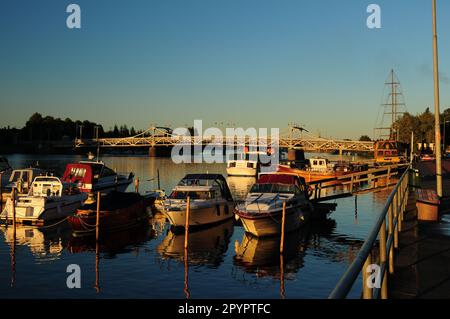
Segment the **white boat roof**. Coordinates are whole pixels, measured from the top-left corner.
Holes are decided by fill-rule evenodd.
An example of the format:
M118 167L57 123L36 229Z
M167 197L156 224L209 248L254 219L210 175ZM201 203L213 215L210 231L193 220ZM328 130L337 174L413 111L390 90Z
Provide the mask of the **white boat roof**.
M203 186L199 185L195 185L183 186L179 185L174 188L174 191L210 191L214 189L218 189L218 186L214 185Z

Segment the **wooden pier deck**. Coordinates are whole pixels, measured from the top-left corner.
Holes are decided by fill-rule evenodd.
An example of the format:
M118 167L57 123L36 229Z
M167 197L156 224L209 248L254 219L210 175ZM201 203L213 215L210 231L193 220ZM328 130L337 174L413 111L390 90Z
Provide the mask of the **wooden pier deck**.
M389 298L396 299L435 299L450 298L450 161L443 161L443 195L440 210L443 215L440 223L421 222L417 221L417 212L414 192L410 193L401 233L399 235L399 248L396 252L395 263L395 273L390 277L389 292ZM421 188L435 189L435 166L433 162L421 162L419 166L421 181Z

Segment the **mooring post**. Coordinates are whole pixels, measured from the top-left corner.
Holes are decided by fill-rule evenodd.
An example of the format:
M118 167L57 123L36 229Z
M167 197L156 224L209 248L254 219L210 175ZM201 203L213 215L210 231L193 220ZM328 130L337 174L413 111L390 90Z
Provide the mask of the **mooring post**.
M284 239L285 233L284 235L285 229L285 224L286 206L286 201L283 201L282 212L282 217L281 232L280 249L280 253L283 254L284 250Z
M13 229L15 233L16 227L16 190L14 186L12 189L11 200L12 198L12 211L13 219L12 224L13 222Z
M100 209L101 193L99 192L97 192L97 199L96 216L96 242L100 241L99 240L99 232L100 214Z
M157 175L158 189L159 191L161 189L160 182L160 172L158 167L157 171Z
M188 196L187 199L186 210L185 227L185 237L184 248L187 249L188 249L188 245L189 227L190 207L190 196Z
M100 258L99 253L99 243L97 239L96 244L96 256L95 273L95 288L97 293L100 293L99 274L99 256Z
M140 185L139 177L136 177L135 182L135 192L138 193L139 193L139 183Z
M285 293L284 276L284 258L283 254L280 254L280 295L282 299L285 299Z

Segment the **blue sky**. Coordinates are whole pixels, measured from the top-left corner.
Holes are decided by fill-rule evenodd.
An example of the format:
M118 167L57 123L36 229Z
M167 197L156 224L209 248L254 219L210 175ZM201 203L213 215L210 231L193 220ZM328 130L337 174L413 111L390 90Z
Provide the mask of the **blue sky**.
M217 121L230 122L243 127L286 127L290 120L303 124L314 133L335 137L355 138L363 134L372 135L383 94L383 84L391 68L395 70L402 84L408 111L417 114L433 104L431 0L366 1L358 0L335 1L331 0L73 0L2 0L0 4L0 126L22 126L34 111L63 118L88 119L102 123L107 128L117 123L142 128L154 123L176 126L193 124L193 119L204 119L204 127ZM438 0L438 21L441 80L441 110L450 106L450 1ZM69 30L66 26L66 6L71 3L79 4L82 11L82 30ZM382 11L382 30L371 30L366 27L366 7L371 3L380 4Z

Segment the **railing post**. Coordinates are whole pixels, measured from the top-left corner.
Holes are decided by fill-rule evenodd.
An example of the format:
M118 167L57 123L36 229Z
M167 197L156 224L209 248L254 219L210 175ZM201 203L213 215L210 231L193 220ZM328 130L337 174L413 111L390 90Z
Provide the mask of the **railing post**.
M394 196L393 203L393 220L395 225L395 220L397 222L396 226L394 226L393 230L394 236L394 248L397 249L398 247L398 232L399 228L398 219L398 192L396 192Z
M387 252L386 245L387 241L386 232L386 220L384 220L380 229L379 237L380 251L380 266L384 264L386 265L387 259ZM385 269L382 280L381 287L381 298L383 299L387 299L387 270Z
M393 203L391 203L389 207L388 214L388 232L390 238L393 234ZM394 273L394 248L392 243L389 249L389 273L392 274Z
M371 259L371 253L370 253L367 258L364 264L363 269L363 299L372 299L372 288L370 288L367 284L367 283L369 276L367 270L369 266L372 262Z

